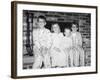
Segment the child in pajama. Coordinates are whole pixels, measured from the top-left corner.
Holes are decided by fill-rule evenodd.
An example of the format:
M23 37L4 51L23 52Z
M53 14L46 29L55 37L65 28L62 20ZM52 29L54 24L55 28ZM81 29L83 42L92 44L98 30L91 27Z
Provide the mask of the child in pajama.
M64 37L60 30L60 25L59 27L58 23L54 23L52 26L52 32L53 30L52 36L52 40L51 53L51 58L52 66L53 68L58 67L65 67L66 65L66 55L63 50L62 47L63 46L62 43L62 38Z
M50 40L51 42L50 37L51 34L49 30L45 28L46 22L46 20L44 16L39 16L37 20L38 22L38 29L34 30L33 33L33 40L34 44L33 48L34 52L34 61L33 68L40 68L43 66L41 65L45 65L42 67L46 68L50 68L51 67L50 58L50 48L49 50L50 46Z
M66 64L67 67L71 66L72 68L73 64L73 54L74 50L72 48L72 43L71 30L67 28L65 28L64 33L65 36L64 36L62 44L63 42L63 49L66 55L66 63L67 65Z
M78 25L74 23L74 25L73 23L71 28L72 32L72 34L71 32L73 43L73 47L75 51L73 55L74 57L74 66L78 67L79 66L84 66L84 51L82 47L82 37L80 32L78 32Z

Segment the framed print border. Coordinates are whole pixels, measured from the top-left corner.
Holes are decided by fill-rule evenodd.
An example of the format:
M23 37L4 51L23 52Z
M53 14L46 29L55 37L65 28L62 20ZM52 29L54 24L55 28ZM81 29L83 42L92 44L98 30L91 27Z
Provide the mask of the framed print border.
M96 6L80 5L66 4L47 3L32 2L17 1L12 1L11 4L11 77L16 79L17 78L30 78L35 77L33 78L38 77L45 77L56 76L60 76L73 75L88 74L92 74L97 73L98 69L97 65L98 63L98 56L97 58L98 54L97 53L98 49L97 44L98 46L98 31L97 33L98 29L98 25L97 27L98 21L98 17L97 19L98 13L98 7ZM33 5L37 5L50 6L61 7L65 7L80 8L88 8L97 10L94 12L96 12L95 15L96 13L95 17L96 23L95 27L96 25L96 29L95 34L96 34L96 38L95 42L96 40L95 46L96 44L95 50L96 48L95 53L96 53L95 56L96 60L95 60L96 62L95 65L96 63L95 67L95 71L86 72L82 72L72 73L73 72L69 73L65 73L53 74L37 75L33 75L21 76L16 75L18 74L17 71L18 70L17 67L18 60L17 62L18 56L17 57L18 52L17 49L18 45L17 42L18 34L17 36L18 31L17 27L18 23L18 16L17 18L18 13L17 15L18 4Z

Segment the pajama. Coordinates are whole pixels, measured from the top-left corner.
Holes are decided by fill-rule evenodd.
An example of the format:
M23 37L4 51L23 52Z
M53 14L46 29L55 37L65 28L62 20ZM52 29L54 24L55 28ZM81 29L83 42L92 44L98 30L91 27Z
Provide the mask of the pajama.
M72 32L72 37L73 43L73 47L75 51L74 56L73 54L74 58L74 66L77 66L75 67L80 66L84 66L84 51L82 47L82 38L80 33L78 32Z
M60 33L56 34L58 33L52 33L52 42L51 53L51 57L52 67L62 67L66 66L66 55L62 49L62 45L61 47L63 35L64 34Z
M63 44L63 49L66 55L66 61L67 67L72 66L73 66L73 56L74 58L73 53L74 52L72 46L72 39L70 35L70 37L66 37L66 35L63 39L62 46Z
M51 42L50 37L50 31L46 29L38 29L34 31L33 32L33 38L34 46L33 51L34 49L34 56L35 54L34 59L35 59L34 62L33 67L36 68L41 68L41 67L44 62L44 67L48 68L51 67L50 58L50 50L49 52L50 44L50 40Z

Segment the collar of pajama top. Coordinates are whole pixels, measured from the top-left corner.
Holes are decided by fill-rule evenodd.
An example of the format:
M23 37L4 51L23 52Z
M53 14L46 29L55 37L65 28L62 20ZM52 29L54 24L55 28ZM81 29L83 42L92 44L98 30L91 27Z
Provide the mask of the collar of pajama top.
M72 32L72 37L74 45L82 44L82 37L80 32Z
M63 40L62 41L62 45L61 43L62 47L63 48L67 48L72 47L72 40L71 36L69 37L64 36Z
M36 32L35 37L36 35L37 41L40 45L41 46L48 47L50 39L49 40L50 36L50 31L49 30L44 28L45 29L37 29Z
M56 47L60 48L62 46L60 45L62 41L63 35L62 33L56 34L58 33L52 33L52 40L53 44L52 42L52 47Z

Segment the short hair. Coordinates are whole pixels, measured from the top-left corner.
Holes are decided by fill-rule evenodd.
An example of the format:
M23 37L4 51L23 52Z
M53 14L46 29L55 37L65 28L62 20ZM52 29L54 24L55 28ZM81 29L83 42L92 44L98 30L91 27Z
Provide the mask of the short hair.
M59 23L55 22L51 24L53 25L51 26L55 25L58 25L59 27Z
M44 19L46 22L46 17L41 15L37 17L37 21L39 21L39 19Z
M65 27L64 30L65 32L66 29L71 31L71 29L67 27Z
M53 25L58 25L59 31L60 33L60 30L61 32L59 23L55 22L53 24L52 22L51 28L51 32L55 32L53 30Z
M77 31L79 31L79 25L77 24L79 23L73 22L71 26L72 29L72 25L76 25L76 26L78 29Z
M73 22L72 25L76 25L77 29L79 27L77 23L75 22ZM71 25L71 27L72 27L72 26Z

